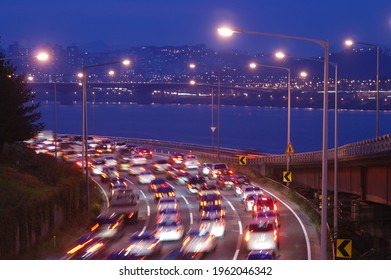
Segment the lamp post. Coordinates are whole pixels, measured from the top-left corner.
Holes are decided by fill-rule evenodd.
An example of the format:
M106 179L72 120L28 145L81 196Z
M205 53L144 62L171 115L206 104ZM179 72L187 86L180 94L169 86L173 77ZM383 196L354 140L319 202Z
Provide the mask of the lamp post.
M287 146L288 148L290 144L291 146L291 85L290 87L291 79L291 70L292 69L283 67L267 65L255 63L250 63L249 67L254 69L258 66L270 68L280 69L285 70L288 72L287 81L287 97L288 101L287 118ZM287 157L286 167L286 171L290 171L290 153L286 153ZM289 186L289 182L287 182L286 184L288 188Z
M379 137L379 74L380 50L380 46L375 44L368 43L358 42L351 40L346 40L344 45L351 46L354 44L366 45L367 46L376 47L376 115L375 134L376 138Z
M220 96L221 92L220 88L221 74L220 68L218 68L218 86L217 84L218 90L218 122L217 126L218 132L218 138L217 159L220 160L220 106L221 108ZM212 110L211 117L211 128L210 126L212 137L212 150L214 153L215 148L214 141L214 133L216 129L214 122L214 85L212 82L211 91L211 112ZM189 68L194 69L196 68L196 64L192 63L190 65L189 63Z
M253 35L257 35L282 38L289 39L312 42L322 47L324 51L324 85L323 108L323 128L322 151L322 197L321 222L321 255L322 259L327 260L327 181L328 159L328 144L327 140L328 136L328 78L329 52L329 43L327 40L323 40L279 34L260 32L251 31L239 29L219 28L218 31L220 35L225 36L231 36L235 33L241 33Z
M87 210L91 209L90 208L90 204L89 183L88 156L88 140L87 117L87 69L103 66L117 64L122 64L127 66L131 64L129 60L125 60L121 61L117 61L99 64L86 66L82 67L82 74L77 76L82 77L83 93L83 104L82 108L83 113L82 122L82 168L85 172L86 188L86 196Z

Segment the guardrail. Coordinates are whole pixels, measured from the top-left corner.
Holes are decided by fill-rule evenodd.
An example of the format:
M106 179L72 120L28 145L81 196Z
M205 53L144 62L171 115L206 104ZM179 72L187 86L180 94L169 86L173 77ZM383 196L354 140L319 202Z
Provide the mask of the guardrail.
M383 157L391 154L391 134L387 134L376 138L357 142L345 145L338 148L338 159L342 161L344 160L361 159L375 157ZM205 154L209 156L217 153L217 148L213 148L209 146L187 143L150 139L103 136L95 136L98 138L105 139L109 139L115 142L125 142L139 145L152 146L156 148L181 150L186 151L195 151L201 154ZM247 165L261 165L267 163L281 165L286 164L287 155L283 154L279 155L261 154L254 154L254 156L247 159ZM290 164L319 164L322 160L322 151L310 152L298 153L290 155ZM238 155L244 154L243 150L220 147L220 160L225 161L229 163L238 161ZM334 149L328 149L328 160L334 160Z

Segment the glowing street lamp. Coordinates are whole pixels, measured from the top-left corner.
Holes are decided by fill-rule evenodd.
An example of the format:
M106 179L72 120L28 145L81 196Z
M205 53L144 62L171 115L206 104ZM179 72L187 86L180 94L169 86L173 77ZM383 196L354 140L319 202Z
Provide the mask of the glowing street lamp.
M90 207L89 181L88 158L88 140L87 117L87 69L108 65L121 64L128 66L130 65L130 60L126 59L126 60L110 62L106 63L92 65L84 66L81 73L78 74L78 77L82 78L83 92L83 113L82 124L83 128L82 143L82 167L85 172L86 187L87 207L88 211Z
M326 40L321 40L309 38L280 34L251 31L240 29L235 29L224 27L218 29L218 33L222 36L228 37L233 35L233 33L237 33L275 37L311 42L316 44L323 48L324 52L324 84L323 107L323 116L322 159L322 194L321 227L321 253L322 259L327 259L327 182L328 160L328 87L328 78L329 56L329 42Z
M217 156L217 160L221 159L220 158L220 110L221 104L220 100L221 92L220 88L221 80L221 71L219 67L218 70L218 122L217 126L218 134L218 139ZM214 153L214 133L216 129L214 122L214 87L212 82L211 97L211 109L212 113L211 118L211 128L210 126L212 137L212 150ZM196 68L196 64L192 63L190 63L188 68L194 69ZM190 84L194 85L196 81L193 80L189 82L191 83Z
M376 138L379 137L379 74L380 50L380 46L375 44L359 42L354 41L350 39L344 41L346 46L351 46L354 44L366 45L367 46L376 47L376 121L375 132Z
M258 66L263 67L273 68L285 70L288 72L287 79L287 88L288 94L287 92L288 98L288 102L287 123L287 149L291 144L291 70L292 69L283 67L267 65L254 63L250 63L249 66L250 68L254 69ZM290 171L290 153L286 153L287 157L286 167L286 171ZM287 182L287 186L289 186L289 182Z

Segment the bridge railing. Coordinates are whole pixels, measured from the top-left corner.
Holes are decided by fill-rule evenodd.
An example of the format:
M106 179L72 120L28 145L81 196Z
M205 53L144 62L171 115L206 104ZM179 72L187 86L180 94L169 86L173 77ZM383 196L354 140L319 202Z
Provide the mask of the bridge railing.
M382 155L383 156L391 154L391 134L387 134L377 138L365 140L345 145L338 148L338 160L346 160L366 158ZM107 138L113 141L118 142L125 142L132 143L136 145L145 145L157 148L190 151L197 151L197 153L204 153L209 156L218 152L216 146L214 149L210 146L179 142L150 139L131 138L123 137L99 136L95 136L102 139ZM284 165L287 161L287 155L283 154L279 155L270 155L261 154L247 158L247 165L256 165L269 164ZM298 153L290 155L290 164L319 164L322 160L322 151L314 151L310 152ZM243 150L220 147L220 160L228 162L238 162L238 155L243 154ZM328 160L334 160L334 149L328 149Z

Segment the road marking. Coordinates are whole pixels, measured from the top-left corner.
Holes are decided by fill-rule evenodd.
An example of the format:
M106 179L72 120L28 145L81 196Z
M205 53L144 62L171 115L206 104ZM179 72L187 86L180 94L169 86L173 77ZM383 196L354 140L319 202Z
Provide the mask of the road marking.
M185 197L183 196L185 195L180 196L182 197L187 205L189 205L189 203Z
M190 223L192 226L193 222L193 214L191 210L190 205L188 201L184 196L185 195L181 195L181 196L184 200L187 205L189 211L190 219Z
M134 183L128 179L126 177L125 180L131 184L135 185L134 184Z
M230 206L233 211L236 212L238 212L236 210L230 201L227 200L227 202Z
M147 216L150 216L150 207L151 206L147 205Z
M91 176L90 179L96 183L101 190L101 191L103 194L105 198L107 204L107 208L110 207L110 202L109 197L108 197L106 192L102 186L94 179Z
M306 242L307 252L308 260L310 260L312 259L311 252L311 247L308 234L303 223L299 217L291 207L290 207L278 197L270 192L266 190L263 187L263 191L264 191L276 198L276 199L291 211L298 221L302 229Z
M142 190L139 190L145 199L146 198L147 198L145 194Z
M139 235L140 236L144 233L147 227L145 225Z
M233 260L236 260L238 256L240 250L238 249L237 249L233 258Z
M242 235L243 235L243 230L241 221L239 219L238 223L239 227L239 234Z

